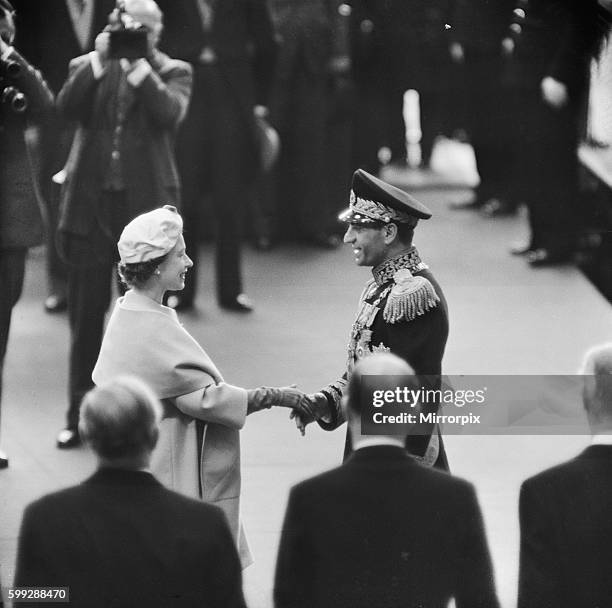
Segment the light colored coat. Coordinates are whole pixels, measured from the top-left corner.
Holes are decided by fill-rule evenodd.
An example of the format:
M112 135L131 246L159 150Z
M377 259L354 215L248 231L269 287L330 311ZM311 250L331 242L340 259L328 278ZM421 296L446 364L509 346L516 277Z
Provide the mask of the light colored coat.
M96 384L102 384L119 375L135 375L149 384L164 403L164 416L161 424L159 441L152 460L152 470L156 477L169 488L193 497L199 497L218 506L225 512L237 545L243 568L253 562L240 519L240 500L241 480L239 431L245 423L247 407L247 395L244 389L227 384L208 355L179 322L175 311L133 291L118 299L107 327L98 359L92 377ZM202 447L198 454L197 420L205 423Z

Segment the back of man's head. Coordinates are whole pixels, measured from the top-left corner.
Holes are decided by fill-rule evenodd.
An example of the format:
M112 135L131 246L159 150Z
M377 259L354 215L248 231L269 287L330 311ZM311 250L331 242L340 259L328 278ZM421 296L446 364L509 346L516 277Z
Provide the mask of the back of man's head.
M591 348L586 354L583 361L582 372L585 376L584 381L583 400L589 421L594 430L605 428L612 431L612 342Z
M146 467L158 438L162 407L158 399L147 385L136 377L124 376L93 389L85 395L81 406L79 426L80 434L93 450L102 464L132 467Z
M399 386L406 386L414 383L414 371L406 361L391 353L378 353L362 359L358 362L354 369L348 384L348 392L346 404L347 416L349 420L359 418L367 405L371 405L371 391L362 390L363 377L368 376L368 388L385 391L390 390L394 391Z

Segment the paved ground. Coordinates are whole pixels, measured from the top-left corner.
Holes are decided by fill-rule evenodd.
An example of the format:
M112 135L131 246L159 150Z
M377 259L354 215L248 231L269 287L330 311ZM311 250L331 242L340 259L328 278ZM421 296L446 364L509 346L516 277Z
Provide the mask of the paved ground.
M445 289L450 308L451 330L445 361L447 374L558 374L575 372L584 348L610 338L612 327L611 308L579 272L571 268L533 271L507 253L507 244L524 233L523 217L493 221L446 209L450 199L466 193L455 188L423 191L418 196L434 210L434 219L419 226L415 243ZM230 382L246 386L297 383L307 391L319 388L342 371L345 344L359 292L369 271L354 267L348 249L330 252L288 246L268 253L246 251L245 264L248 291L258 305L251 317L221 312L214 303L211 255L207 247L200 253L202 282L197 313L183 316L184 324L207 349ZM0 569L4 585L12 580L18 527L24 505L42 494L79 481L92 470L93 460L84 448L64 453L54 448L55 433L62 427L65 404L68 335L66 317L45 315L42 310L43 278L41 253L30 257L25 295L16 308L6 368L2 426L3 445L11 458L11 468L0 473ZM245 572L245 587L251 608L271 607L271 586L277 545L288 489L297 481L339 463L345 430L329 433L311 427L303 439L288 422L284 409L251 416L243 433L244 519L257 562ZM588 442L584 436L526 437L448 437L447 444L452 470L475 482L483 507L495 567L500 598L507 608L515 604L518 544L517 497L521 479L574 454ZM404 172L393 176L404 184L446 184L436 174L425 180L422 175ZM471 180L470 167L462 165L467 181Z

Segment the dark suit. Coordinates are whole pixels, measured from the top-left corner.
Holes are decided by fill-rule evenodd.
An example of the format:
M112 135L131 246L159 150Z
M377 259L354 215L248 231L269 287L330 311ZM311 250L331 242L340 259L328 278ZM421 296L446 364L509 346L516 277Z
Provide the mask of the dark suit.
M203 224L203 194L210 195L216 228L216 268L217 296L221 303L231 303L242 290L240 252L241 222L249 185L256 175L259 159L253 111L255 104L266 104L274 69L275 43L270 15L264 0L220 0L211 2L213 17L209 29L205 31L197 0L162 0L158 3L163 12L165 29L160 46L173 56L191 62L194 67L194 91L187 117L180 131L177 146L177 156L184 196L187 249L195 260L199 233ZM189 273L182 296L186 302L191 302L195 295L197 271ZM205 47L210 50L209 60L203 61L200 56Z
M297 236L308 240L320 238L333 230L337 231L336 217L342 197L334 198L338 191L346 192L349 157L348 140L343 149L337 146L330 146L330 141L339 130L348 128L349 111L340 117L333 107L348 85L348 66L345 74L332 71L332 61L342 58L348 61L348 17L344 15L340 0L274 0L271 4L273 16L281 42L271 102L271 121L278 130L283 145L278 167L277 210L280 221L280 233L284 236ZM335 184L330 183L329 177L335 177Z
M20 75L4 82L4 86L14 86L26 96L29 104L24 113L14 113L7 103L0 103L0 135L1 139L0 174L0 391L0 400L2 391L2 371L9 333L12 311L20 296L23 284L27 249L40 243L42 236L41 214L35 184L39 177L35 167L41 130L49 118L53 107L53 97L41 74L29 65L17 51L13 50L5 60L10 63L17 63L20 67Z
M521 489L520 504L521 545L518 607L523 608L592 608L609 606L612 598L612 577L609 572L612 558L612 446L591 446L574 459L543 472L525 481Z
M468 103L467 112L470 140L473 146L480 182L476 193L479 203L494 197L506 199L510 197L508 186L508 158L509 134L512 126L508 124L508 90L502 87L502 73L507 60L502 51L502 41L508 34L514 0L454 0L451 35L453 41L460 44L464 51L464 65L457 68L463 70L463 89Z
M529 0L517 2L517 7L524 11L526 17L515 16L514 29L507 32L516 42L506 81L514 90L512 125L516 138L514 146L517 196L528 204L533 248L547 248L554 252L566 253L574 247L578 214L576 208L578 164L577 151L591 61L599 42L597 0ZM540 85L542 79L549 76L563 83L567 88L569 99L562 108L553 108L543 100Z
M399 448L391 446L376 446L357 450L343 466L296 485L291 491L283 528L278 557L275 582L275 603L277 608L317 607L346 608L443 607L454 596L458 608L497 607L490 560L480 511L473 487L464 481L422 466Z
M448 0L353 0L350 34L353 76L356 84L356 104L353 133L353 165L375 173L379 167L377 152L380 147L388 146L398 159L405 158L405 127L402 113L404 92L408 89L418 89L421 98L422 156L428 163L436 136L441 128L441 93L446 81L445 75L450 65L444 24L450 20Z
M71 326L70 399L67 426L74 429L78 423L78 409L82 395L92 387L91 374L101 345L104 317L110 298L110 278L112 266L117 257L116 243L124 226L137 215L165 204L180 203L179 180L174 158L174 134L186 111L191 88L191 67L158 52L150 61L152 70L136 88L128 84L117 61L110 62L106 74L99 80L95 79L89 55L76 58L71 64L71 75L57 98L61 113L79 124L67 166L66 180L62 189L62 202L59 225L62 247L69 262L68 306Z
M104 468L80 485L43 497L26 508L20 531L14 586L62 586L70 588L70 606L85 608L181 606L244 607L240 564L228 526L221 511L215 507L180 495L165 488L149 473Z
M93 4L89 29L85 40L78 39L69 11L66 0L15 0L14 4L17 14L17 44L27 59L42 72L55 96L60 91L68 75L69 64L72 59L93 49L95 38L106 24L108 15L115 6L114 0L89 0ZM64 165L74 133L74 124L55 113L43 132L42 183L41 188L48 210L49 224L46 228L47 265L51 291L61 296L65 290L66 269L57 252L55 238L58 220L59 200L59 185L52 183L52 178Z

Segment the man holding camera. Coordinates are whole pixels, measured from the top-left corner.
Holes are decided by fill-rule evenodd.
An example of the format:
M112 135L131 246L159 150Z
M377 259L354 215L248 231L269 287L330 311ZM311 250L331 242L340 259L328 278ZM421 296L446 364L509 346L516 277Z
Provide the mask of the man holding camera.
M0 0L0 128L2 147L0 158L0 396L2 389L1 375L7 346L12 310L20 296L23 284L27 249L40 243L42 239L42 227L41 216L36 194L33 160L40 127L44 123L53 107L53 97L42 77L12 46L15 34L14 9L8 0ZM9 465L7 455L0 451L0 468L5 468Z
M78 126L65 170L66 178L63 186L59 226L60 244L68 263L68 306L71 335L69 402L66 427L57 438L57 447L66 448L79 444L77 427L80 400L92 386L91 373L98 355L102 337L104 317L111 295L111 273L117 254L115 246L123 227L134 217L155 207L161 202L178 205L180 200L179 181L174 156L174 135L187 110L192 84L192 70L188 64L170 58L156 49L162 28L162 13L154 0L126 0L111 14L108 27L96 37L95 51L72 60L68 79L58 96L58 109L65 117L77 121Z

